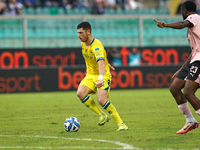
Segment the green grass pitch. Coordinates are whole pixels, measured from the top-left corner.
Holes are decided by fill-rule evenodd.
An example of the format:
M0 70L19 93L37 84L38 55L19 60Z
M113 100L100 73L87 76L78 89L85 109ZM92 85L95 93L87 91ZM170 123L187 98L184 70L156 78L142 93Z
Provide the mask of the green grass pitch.
M168 89L147 89L133 90L111 90L111 94L108 100L113 103L121 117L129 128L129 131L117 132L117 126L113 119L101 127L97 125L98 121L98 116L82 104L76 95L76 91L56 92L28 93L0 94L0 149L18 150L21 149L70 149L74 150L91 149L137 149L135 148L148 149L200 149L200 127L185 134L177 135L176 131L183 127L185 123L185 118L178 109L175 101L171 95ZM71 116L77 117L81 123L80 131L71 133L65 131L63 125L66 118ZM200 123L200 117L195 113L194 109L190 106L193 115ZM96 95L92 95L92 97L96 100ZM200 94L197 90L197 96L200 97Z

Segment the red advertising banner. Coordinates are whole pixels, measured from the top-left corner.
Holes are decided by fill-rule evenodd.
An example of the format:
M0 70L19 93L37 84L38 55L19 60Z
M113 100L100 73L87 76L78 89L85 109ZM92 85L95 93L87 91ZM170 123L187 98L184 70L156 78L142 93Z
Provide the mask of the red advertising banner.
M85 76L85 67L48 67L44 68L36 67L28 67L30 68L8 69L0 69L0 93L26 92L31 92L54 91L61 91L76 90L80 82ZM128 89L149 88L162 88L169 87L171 83L171 77L181 66L172 66L153 66L131 67L117 67L115 71L111 71L112 76L111 89Z
M26 68L30 66L36 66L44 68L44 67L49 66L73 66L83 64L85 64L84 60L82 55L81 48L61 48L57 49L53 48L55 49L1 49L0 52L0 69L16 69L21 67ZM190 53L190 47L137 47L140 51L142 64L145 65L157 65L155 66L164 65L177 65L182 62L186 60ZM125 47L118 47L118 49L121 55L121 60L123 64L123 66L127 66L128 62L128 56L130 52L131 48L127 47L123 46ZM109 51L113 48L105 48L109 56Z

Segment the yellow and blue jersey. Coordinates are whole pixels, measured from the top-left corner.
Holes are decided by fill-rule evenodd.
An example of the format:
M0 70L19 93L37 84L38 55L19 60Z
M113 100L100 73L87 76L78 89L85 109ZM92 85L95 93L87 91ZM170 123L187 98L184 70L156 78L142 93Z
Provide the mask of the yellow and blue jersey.
M82 52L83 56L85 60L86 65L86 69L87 75L99 75L98 65L98 61L100 60L104 60L105 64L105 72L104 76L111 77L110 71L107 59L106 52L102 44L99 40L94 38L90 45L91 46L86 46L84 42L81 42Z

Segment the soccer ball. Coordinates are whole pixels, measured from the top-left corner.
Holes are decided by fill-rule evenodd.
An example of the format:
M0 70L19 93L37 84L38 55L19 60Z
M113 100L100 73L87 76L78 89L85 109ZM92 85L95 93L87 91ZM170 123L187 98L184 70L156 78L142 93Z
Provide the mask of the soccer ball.
M79 120L75 117L70 117L66 119L64 123L64 127L67 132L77 132L78 131L80 127L80 123Z

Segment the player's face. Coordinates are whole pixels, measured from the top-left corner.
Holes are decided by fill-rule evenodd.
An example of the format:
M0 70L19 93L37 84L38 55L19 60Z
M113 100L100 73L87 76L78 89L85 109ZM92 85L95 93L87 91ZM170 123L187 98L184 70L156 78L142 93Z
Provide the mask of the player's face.
M181 7L181 11L183 19L184 21L187 17L186 12L186 9L182 8Z
M78 36L79 38L82 42L86 42L88 39L88 32L87 31L89 30L83 30L83 28L79 28L81 29L77 29Z

